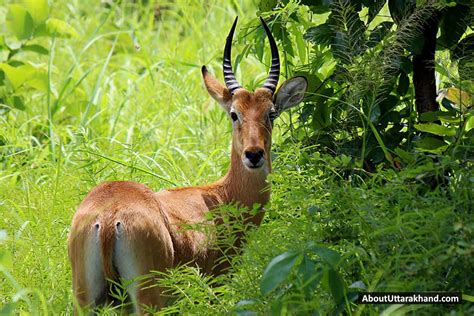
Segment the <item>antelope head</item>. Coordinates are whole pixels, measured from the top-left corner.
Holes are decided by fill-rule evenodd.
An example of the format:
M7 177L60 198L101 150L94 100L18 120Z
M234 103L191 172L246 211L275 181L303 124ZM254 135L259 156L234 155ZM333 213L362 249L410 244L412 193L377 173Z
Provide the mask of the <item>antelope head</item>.
M208 73L206 67L202 66L202 72L205 85L209 93L224 109L228 114L232 122L233 130L232 142L233 150L240 156L243 166L248 170L254 170L269 169L270 159L271 136L274 121L283 111L295 106L301 102L307 87L307 80L303 77L295 77L284 82L275 94L280 72L280 65L278 49L274 39L265 21L260 18L270 43L272 58L272 63L268 77L262 86L253 92L247 90L238 83L232 70L231 59L231 48L233 36L237 22L236 18L227 38L223 58L223 70L225 86L220 83L215 77Z

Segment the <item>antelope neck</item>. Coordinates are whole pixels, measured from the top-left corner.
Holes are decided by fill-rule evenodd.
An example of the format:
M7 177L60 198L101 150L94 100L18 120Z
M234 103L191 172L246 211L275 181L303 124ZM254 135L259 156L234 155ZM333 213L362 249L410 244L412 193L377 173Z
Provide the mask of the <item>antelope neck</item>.
M271 163L268 159L262 168L255 170L250 170L245 167L237 150L232 146L230 167L228 172L220 181L225 192L227 202L234 203L240 203L248 207L252 207L256 203L263 205L269 201L270 195L270 186L266 181L268 175L271 171Z

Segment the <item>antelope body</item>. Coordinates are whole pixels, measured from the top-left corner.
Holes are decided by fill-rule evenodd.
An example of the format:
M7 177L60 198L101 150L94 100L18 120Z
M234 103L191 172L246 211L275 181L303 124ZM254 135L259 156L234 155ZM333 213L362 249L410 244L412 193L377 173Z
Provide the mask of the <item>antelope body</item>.
M301 102L307 87L306 79L298 77L287 80L275 94L279 73L279 60L277 47L270 31L262 18L262 24L269 39L272 53L272 64L269 76L263 86L252 93L241 87L235 78L230 61L232 40L237 21L236 19L227 38L223 63L225 87L202 66L202 73L205 85L211 96L218 101L229 115L233 126L230 169L226 175L215 183L192 187L176 188L155 192L143 184L132 182L109 182L98 185L88 194L75 213L68 241L68 251L72 267L73 287L76 304L82 309L93 308L108 301L108 280L133 279L154 271L162 271L180 264L193 262L205 273L220 274L224 266L216 264L221 254L208 243L208 237L203 231L182 228L186 225L208 222L208 213L225 204L238 204L245 215L256 202L262 207L269 201L270 193L266 179L271 170L270 152L273 121L282 111ZM165 304L163 289L157 286L151 287L136 282L126 287L135 312L142 314L145 306L160 308ZM244 216L247 220L258 226L263 218L263 210L256 214ZM217 220L210 225L219 225Z

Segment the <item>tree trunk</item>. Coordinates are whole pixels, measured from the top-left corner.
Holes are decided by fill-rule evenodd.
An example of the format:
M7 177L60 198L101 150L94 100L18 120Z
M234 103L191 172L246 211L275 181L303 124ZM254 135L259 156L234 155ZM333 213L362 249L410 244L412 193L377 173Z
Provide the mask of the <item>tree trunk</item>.
M438 23L442 12L437 12L424 23L422 31L424 42L421 53L413 56L413 79L415 91L415 102L418 115L427 112L439 110L439 105L436 101L437 91L436 92L435 69L435 65L434 61L436 45L436 36L438 28Z

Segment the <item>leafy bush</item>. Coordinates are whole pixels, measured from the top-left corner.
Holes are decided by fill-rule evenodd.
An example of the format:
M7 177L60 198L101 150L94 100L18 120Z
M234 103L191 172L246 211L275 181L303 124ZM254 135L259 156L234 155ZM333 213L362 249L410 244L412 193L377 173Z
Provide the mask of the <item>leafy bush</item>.
M468 34L472 24L471 6L462 1L447 3L443 2L387 1L337 1L262 1L259 14L269 17L275 34L282 44L285 76L304 75L309 79L309 94L298 116L298 124L291 129L293 138L309 145L316 145L315 150L352 157L352 165L373 172L380 163L398 168L406 164L404 152L418 151L454 156L468 160L472 155L474 90L469 74L472 57L472 34ZM425 58L427 29L439 26L441 34L438 38L437 55L443 58L432 61L423 59L422 63L432 62L433 66L420 72L433 72L433 82L435 68L441 80L439 85L445 92L439 95L440 108L431 94L427 96L421 85L435 85L427 79L421 78L417 60ZM241 54L255 54L262 62L268 59L259 48L264 37L260 30L245 39L249 48ZM420 100L430 100L435 110L422 108ZM249 29L257 22L248 23ZM450 54L451 59L443 63ZM436 42L436 37L429 42Z
M272 201L267 210L265 223L259 229L251 231L243 254L233 258L230 273L213 280L203 276L210 288L194 280L196 271L192 268L181 274L175 272L168 274L165 283L172 288L177 300L169 307L169 311L197 314L210 313L233 313L238 315L271 314L356 314L405 313L415 306L423 314L437 314L457 311L465 313L472 312L472 300L466 295L463 305L358 305L354 303L359 291L441 291L469 293L474 284L474 278L464 272L474 268L473 253L474 231L471 216L473 206L472 169L446 157L441 165L433 159L420 154L417 161L403 171L383 170L368 177L354 174L347 178L342 176L340 171L347 167L344 160L334 160L330 155L314 153L312 148L305 148L298 143L276 151L275 168L280 171L272 175ZM445 177L447 184L434 190L426 178L431 176ZM206 307L203 302L216 303Z
M37 91L46 94L54 93L57 98L57 93L51 85L49 79L50 65L25 61L25 57L31 52L40 55L49 55L49 49L39 44L39 38L44 37L54 38L59 37L73 37L78 35L74 29L64 21L49 17L49 8L47 0L28 0L21 3L9 5L6 20L8 33L0 37L0 49L2 53L0 61L0 114L12 109L25 110L24 93L29 90Z

